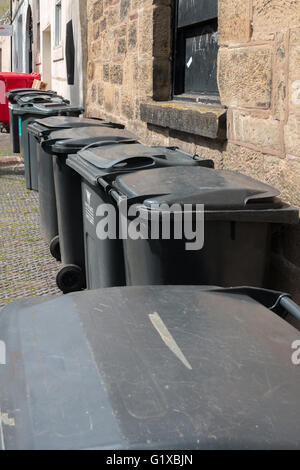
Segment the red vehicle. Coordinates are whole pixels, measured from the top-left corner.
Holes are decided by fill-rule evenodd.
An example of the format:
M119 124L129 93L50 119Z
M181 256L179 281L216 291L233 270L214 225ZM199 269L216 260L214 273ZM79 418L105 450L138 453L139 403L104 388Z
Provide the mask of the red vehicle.
M5 128L9 128L9 115L8 102L6 94L9 90L19 88L31 88L33 83L34 79L40 80L40 75L36 73L26 74L22 73L4 72L0 72L0 125Z

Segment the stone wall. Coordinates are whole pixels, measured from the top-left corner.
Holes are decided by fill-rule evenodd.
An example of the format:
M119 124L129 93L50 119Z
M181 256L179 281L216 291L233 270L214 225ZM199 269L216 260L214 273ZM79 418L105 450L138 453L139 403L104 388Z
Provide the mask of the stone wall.
M214 159L217 167L238 170L278 187L286 201L300 207L300 0L219 0L219 37L218 80L221 103L227 114L227 139L213 139L143 122L141 118L141 103L170 99L171 81L172 36L171 32L172 0L88 0L88 70L87 115L100 116L122 122L148 144L176 145L190 152L196 152ZM271 287L289 291L300 301L300 228L297 226L284 231L274 243L274 253L272 259L272 273L269 283Z
M135 129L144 127L140 121L140 102L148 98L161 99L169 99L171 87L171 9L169 0L88 0L88 74L87 109L89 115L110 117L126 124Z
M300 56L300 0L220 0L220 43L218 70L218 81L222 104L228 107L228 140L227 151L223 160L223 167L237 169L249 173L277 187L286 201L300 207ZM291 291L300 301L300 231L298 227L287 229L274 246L270 284L276 288Z

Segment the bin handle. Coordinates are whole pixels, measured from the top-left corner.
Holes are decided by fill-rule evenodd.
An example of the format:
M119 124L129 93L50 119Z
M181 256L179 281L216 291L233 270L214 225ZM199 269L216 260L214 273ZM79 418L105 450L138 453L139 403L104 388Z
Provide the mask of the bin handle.
M300 321L300 307L287 295L282 295L279 301L282 308L299 321Z
M137 143L137 140L133 139L124 139L126 140L114 141L115 140L107 141L100 141L92 143L82 148L82 152L90 149L96 147L102 147L108 145L118 144L122 144L127 143L125 144L133 143Z
M99 121L106 122L111 125L115 128L122 129L123 129L126 127L122 124L117 123L110 121L105 121L105 119L96 117L90 117L90 119Z
M41 103L45 102L43 98L42 100L38 94L34 99L33 97L33 101L27 104L28 103L21 103L21 106L27 106L37 103ZM62 100L64 104L65 103L70 103L68 99L67 101L63 96L59 95L55 94L57 95L50 95L48 96L56 99L58 99L57 98ZM42 96L42 93L41 94Z
M236 294L245 295L251 298L264 306L275 313L281 315L283 311L287 312L299 321L300 321L300 308L291 298L289 294L271 290L267 289L252 287L233 287L231 288L222 288L212 289L212 291L223 293L226 292L232 294Z
M119 205L123 200L128 199L124 196L120 196L120 195L117 191L113 190L110 191L110 195Z

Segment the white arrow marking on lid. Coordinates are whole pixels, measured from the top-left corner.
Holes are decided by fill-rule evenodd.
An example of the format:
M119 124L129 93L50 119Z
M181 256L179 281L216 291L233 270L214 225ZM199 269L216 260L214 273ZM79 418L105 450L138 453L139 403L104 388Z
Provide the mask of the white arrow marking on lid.
M173 337L157 312L152 313L154 314L149 314L150 320L164 342L173 353L188 369L192 370L192 367L186 358Z
M193 59L191 56L190 58L187 63L187 65L186 63L187 68L191 68L190 67L193 61Z

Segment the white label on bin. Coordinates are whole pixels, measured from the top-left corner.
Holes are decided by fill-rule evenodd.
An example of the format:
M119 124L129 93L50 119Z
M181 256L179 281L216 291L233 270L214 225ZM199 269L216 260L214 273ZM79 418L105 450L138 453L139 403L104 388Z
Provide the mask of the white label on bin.
M86 189L86 193L85 210L85 215L87 220L93 225L95 225L95 212L92 206L91 205L91 193L87 190Z

